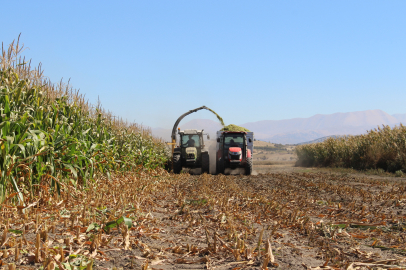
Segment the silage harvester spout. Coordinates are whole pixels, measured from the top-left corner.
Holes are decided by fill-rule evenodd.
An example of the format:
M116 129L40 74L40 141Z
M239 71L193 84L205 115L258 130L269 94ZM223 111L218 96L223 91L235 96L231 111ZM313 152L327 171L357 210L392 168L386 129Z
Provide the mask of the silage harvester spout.
M174 153L174 149L176 144L176 131L181 120L188 115L203 109L209 110L211 112L216 115L216 116L222 125L224 126L224 123L222 118L215 112L211 109L205 106L203 106L189 111L180 116L175 123L172 130L171 137L171 143L167 143L173 146L172 147L172 154Z

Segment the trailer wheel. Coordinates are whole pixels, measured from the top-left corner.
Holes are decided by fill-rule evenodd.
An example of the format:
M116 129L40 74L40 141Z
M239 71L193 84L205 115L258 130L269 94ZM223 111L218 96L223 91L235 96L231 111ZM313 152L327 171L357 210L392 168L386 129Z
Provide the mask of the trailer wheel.
M202 153L202 174L205 173L209 174L210 166L209 154L207 152L203 152L205 153Z
M180 154L173 154L173 171L175 174L179 174L181 172L182 168L182 166Z
M250 156L248 159L247 157L246 164L245 173L246 175L250 175L252 174L253 164L252 159Z

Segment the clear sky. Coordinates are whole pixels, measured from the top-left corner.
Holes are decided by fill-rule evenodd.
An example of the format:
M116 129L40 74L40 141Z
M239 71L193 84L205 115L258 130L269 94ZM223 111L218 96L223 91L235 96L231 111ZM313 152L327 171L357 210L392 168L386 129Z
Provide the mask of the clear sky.
M99 96L104 108L121 117L149 126L170 128L180 114L204 104L219 113L227 123L239 124L262 120L274 120L333 113L380 109L390 114L406 112L406 1L341 0L333 1L270 1L217 1L71 1L1 1L1 40L6 46L21 33L21 41L29 48L24 54L36 63L42 62L45 73L54 82L71 78L72 87L79 89L94 104ZM185 119L201 118L216 119L205 110Z

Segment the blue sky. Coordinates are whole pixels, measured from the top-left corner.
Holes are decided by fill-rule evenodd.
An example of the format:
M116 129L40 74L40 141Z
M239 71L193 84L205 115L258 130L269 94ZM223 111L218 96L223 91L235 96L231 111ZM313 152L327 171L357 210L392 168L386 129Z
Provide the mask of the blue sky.
M1 40L6 46L21 33L21 40L29 49L23 53L35 63L42 62L46 75L54 82L71 78L71 85L80 90L93 104L99 97L104 107L119 116L148 126L170 128L180 114L204 104L218 112L229 125L264 120L276 120L332 113L380 109L390 114L406 112L406 1L234 1L166 1L3 1L1 5L3 26L0 30ZM185 119L201 118L216 119L209 112L203 111Z

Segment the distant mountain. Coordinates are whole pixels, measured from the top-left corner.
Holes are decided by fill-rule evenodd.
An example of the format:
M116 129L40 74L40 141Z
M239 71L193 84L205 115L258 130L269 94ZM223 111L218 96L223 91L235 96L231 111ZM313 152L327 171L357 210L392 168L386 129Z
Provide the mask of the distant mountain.
M204 133L208 133L213 139L215 136L217 131L221 129L222 129L222 125L218 122L212 120L206 119L195 119L180 125L180 129L182 130L187 129L203 129Z
M214 139L216 135L216 132L222 128L221 124L218 122L212 120L206 119L195 119L187 122L183 124L181 122L179 127L181 130L190 129L199 129L199 130L203 129L205 134L207 134L206 133L210 135L211 139ZM151 129L153 135L157 137L159 137L166 141L170 141L172 129L154 128Z
M335 135L355 135L364 133L371 129L381 125L389 125L391 126L398 125L400 121L396 117L392 116L381 110L370 110L366 111L343 113L337 113L325 115L318 114L308 118L299 118L283 120L267 120L243 124L242 126L251 130L255 133L255 137L260 140L269 141L275 143L299 143L316 139L326 136Z
M401 122L406 124L406 114L400 114L390 115L381 110L370 110L365 111L342 113L337 113L325 115L318 114L308 118L298 118L283 120L267 120L247 123L245 124L234 123L252 130L256 139L273 143L290 144L295 144L312 141L323 137L335 135L356 135L364 133L379 126L386 125L392 126L399 125ZM180 125L180 129L204 129L213 139L217 130L221 130L221 126L218 122L206 119L192 120ZM160 137L167 141L170 140L171 129L154 128L156 129L151 129L154 136Z
M404 125L406 125L406 114L393 114L392 116L394 117L400 122Z
M170 140L170 134L171 130L162 128L151 128L152 135L158 138L160 138L167 142L171 141Z
M302 142L305 141L310 141L314 140L315 136L317 138L323 137L325 136L321 133L312 131L301 131L303 132L297 131L299 132L292 132L282 133L274 135L268 139L266 140L273 143L284 144L297 144L298 141ZM256 133L254 131L254 135L257 139Z
M323 137L310 141L299 143L296 145L300 145L309 144L322 142L330 138L338 138L347 136L345 135L333 135L331 136L327 136Z

